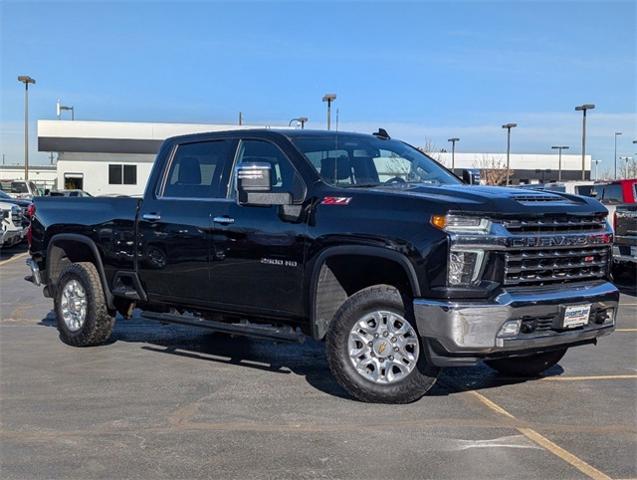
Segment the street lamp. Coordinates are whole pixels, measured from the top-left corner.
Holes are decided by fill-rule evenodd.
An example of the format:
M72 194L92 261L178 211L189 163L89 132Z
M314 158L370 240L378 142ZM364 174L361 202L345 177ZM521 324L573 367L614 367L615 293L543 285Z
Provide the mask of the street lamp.
M582 136L582 180L585 180L585 151L586 129L586 114L587 110L591 110L595 108L595 104L583 104L575 107L575 111L583 111Z
M593 162L595 166L594 174L594 178L597 182L598 178L598 164L602 161L598 159L594 160L593 161Z
M453 173L455 166L455 143L461 139L455 137L453 138L447 139L449 140L447 141L452 143L452 161L451 170Z
M614 135L614 179L617 179L617 137L623 134L621 133L623 132L615 132Z
M336 94L332 93L328 93L323 96L322 100L323 102L327 102L327 130L331 130L331 106L332 102L336 99Z
M506 176L506 184L508 187L509 183L510 171L510 143L511 129L517 127L517 123L508 123L503 125L502 124L502 128L506 128L507 130L507 158L506 169L507 167Z
M559 158L558 163L558 182L561 181L562 177L562 150L566 150L569 149L569 146L564 146L558 145L560 146L554 146L550 147L553 149L557 149L558 151Z
M61 117L61 112L64 111L71 111L72 119L73 121L74 119L74 107L72 106L67 106L61 105L60 99L58 99L56 105L56 110L57 118L60 119Z
M29 84L34 84L36 83L35 79L34 79L29 76L23 75L18 77L18 81L24 83L25 87L25 168L25 181L28 181L28 124L28 88Z
M304 129L304 124L309 120L308 117L300 117L296 118L290 119L289 126L291 126L293 122L297 122L301 124L301 129Z

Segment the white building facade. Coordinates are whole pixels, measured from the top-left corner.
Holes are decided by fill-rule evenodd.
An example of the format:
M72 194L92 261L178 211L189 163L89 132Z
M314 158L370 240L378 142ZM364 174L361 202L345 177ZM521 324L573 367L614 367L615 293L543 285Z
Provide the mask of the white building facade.
M93 195L142 195L156 155L164 139L178 135L236 129L259 128L270 128L263 125L243 125L117 122L41 120L37 123L38 149L43 152L58 152L58 160L55 168L56 188L60 190L67 189L82 189ZM510 153L511 184L557 181L559 167L558 154L530 154ZM506 153L467 153L455 152L454 172L458 174L465 168L483 170L489 168L506 166ZM579 154L562 154L562 181L581 180L582 160ZM430 155L448 167L452 168L452 154L446 151ZM587 155L584 163L586 178L590 179L591 156ZM49 167L46 175L53 175L53 167ZM37 175L36 169L32 169L31 180Z

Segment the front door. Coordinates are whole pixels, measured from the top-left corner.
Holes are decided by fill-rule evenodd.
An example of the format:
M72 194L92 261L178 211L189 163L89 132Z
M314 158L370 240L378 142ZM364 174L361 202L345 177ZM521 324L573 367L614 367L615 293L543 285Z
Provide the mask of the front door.
M289 317L303 316L303 282L304 256L307 228L302 215L297 217L284 214L284 207L274 206L252 206L238 205L231 191L232 202L228 202L223 215L213 217L213 251L211 261L211 274L218 299L227 309L243 311L247 310L256 314ZM291 192L295 201L303 201L304 188L303 181L287 157L275 144L260 140L245 140L240 143L237 162L266 162L272 165L272 192Z
M160 301L171 301L196 305L206 305L213 301L210 282L211 218L224 212L227 202L225 189L220 186L234 155L236 140L215 140L187 143L178 145L167 165L164 176L160 181L158 190L144 200L139 221L140 248L138 258L138 266L140 277L149 296Z

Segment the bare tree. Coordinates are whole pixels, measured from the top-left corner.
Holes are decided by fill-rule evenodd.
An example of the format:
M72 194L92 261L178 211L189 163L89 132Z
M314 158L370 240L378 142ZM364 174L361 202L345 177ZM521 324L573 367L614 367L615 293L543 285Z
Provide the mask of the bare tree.
M429 138L425 138L425 143L421 146L416 148L431 157L438 162L444 165L445 163L441 158L441 149L437 147L433 141Z
M507 173L506 163L502 160L499 160L492 156L487 155L483 155L481 159L473 165L481 170L481 177L487 185L503 185L506 183ZM513 170L509 168L509 176L513 176Z
M622 159L620 166L620 176L625 179L637 178L637 161L633 158L629 158L628 160Z

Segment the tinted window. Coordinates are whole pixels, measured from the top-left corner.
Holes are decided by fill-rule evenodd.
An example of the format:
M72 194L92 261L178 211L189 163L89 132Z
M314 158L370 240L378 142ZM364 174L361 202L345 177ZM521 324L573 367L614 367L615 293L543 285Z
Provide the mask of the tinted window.
M221 140L217 141L183 144L178 147L167 175L163 196L168 197L191 198L212 198L225 197L226 192L221 190L221 179L224 167L231 157L232 141Z
M396 185L411 183L421 183L437 185L444 184L461 184L460 180L442 167L429 157L418 150L400 141L382 139L370 136L343 134L327 134L318 136L294 136L290 139L312 164L324 181L331 184L340 186L373 185L387 184Z
M110 164L109 167L109 184L122 184L122 165L118 164Z
M131 185L137 184L137 165L123 165L123 183Z
M294 201L301 200L304 194L304 185L299 175L283 152L275 145L266 141L252 140L248 140L241 143L238 162L257 162L266 163L271 166L271 178L272 192L281 193L291 193Z
M610 184L605 186L602 199L606 203L623 203L623 197L621 187L619 184Z

